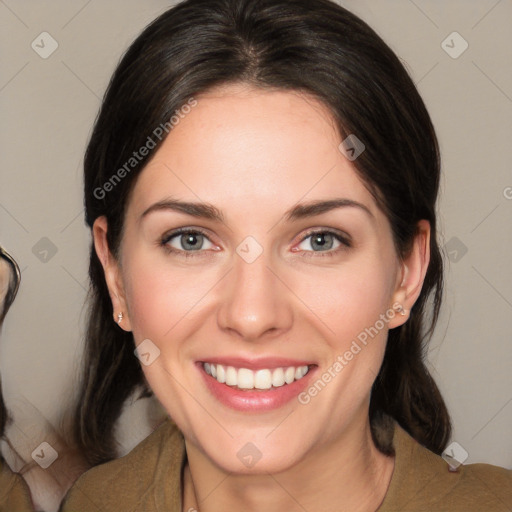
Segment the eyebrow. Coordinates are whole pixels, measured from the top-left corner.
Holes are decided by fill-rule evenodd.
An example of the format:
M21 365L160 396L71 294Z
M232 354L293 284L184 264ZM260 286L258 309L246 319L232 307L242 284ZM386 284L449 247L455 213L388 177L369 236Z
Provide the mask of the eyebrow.
M340 198L339 199L321 200L309 201L311 202L296 205L286 211L283 217L288 222L302 219L317 216L335 209L348 207L357 208L365 212L373 219L374 215L366 205L350 199ZM147 208L141 215L140 220L154 212L170 210L180 212L195 217L225 223L225 218L222 212L217 208L211 204L207 203L189 202L172 199L165 199L154 204Z

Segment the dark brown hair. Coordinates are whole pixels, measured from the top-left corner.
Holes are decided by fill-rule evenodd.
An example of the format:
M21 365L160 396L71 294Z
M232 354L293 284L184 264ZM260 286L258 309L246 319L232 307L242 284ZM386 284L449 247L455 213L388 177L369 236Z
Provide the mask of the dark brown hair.
M354 163L358 173L389 220L398 256L404 257L410 249L420 219L427 219L431 224L430 262L422 291L405 324L390 331L383 363L372 389L369 415L376 444L384 453L389 451L377 434L378 428L390 415L418 441L436 453L441 453L450 437L451 427L448 412L438 389L424 363L425 346L435 326L441 304L444 268L436 238L436 204L440 175L439 148L432 123L416 87L396 55L368 25L347 10L328 0L186 0L159 16L138 37L123 56L108 87L85 154L85 198L86 222L91 228L97 216L107 216L109 249L118 257L125 210L136 180L151 155L146 156L120 180L118 171L151 136L158 150L161 140L155 137L155 129L164 124L191 98L222 84L241 82L265 89L300 91L313 95L329 108L343 138L354 133L367 147ZM133 336L116 326L102 267L91 243L89 313L83 376L74 417L74 435L92 465L117 457L114 428L126 399L134 392L149 394L138 359L134 355Z

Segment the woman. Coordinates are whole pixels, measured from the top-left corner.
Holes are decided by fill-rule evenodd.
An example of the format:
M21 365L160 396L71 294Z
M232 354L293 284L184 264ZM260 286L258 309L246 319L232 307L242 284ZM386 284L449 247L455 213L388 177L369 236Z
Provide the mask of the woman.
M29 489L22 478L18 475L12 472L0 456L0 511L5 512L16 511L23 512L33 510L32 502ZM15 260L0 246L0 329L10 307L16 296L19 287L20 279L20 270ZM5 430L8 419L8 414L4 403L0 384L0 437L4 439Z
M114 427L126 399L133 393L154 393L171 417L128 455L90 470L75 483L61 510L342 510L353 511L438 510L508 510L512 506L511 473L488 464L451 468L440 456L451 435L450 419L442 398L423 362L423 348L436 323L442 296L442 262L436 239L435 209L439 180L439 155L436 137L425 106L398 58L364 22L329 0L187 0L163 14L136 39L120 63L109 85L85 158L85 215L93 236L90 265L91 295L84 378L76 413L76 436L93 465L115 459Z

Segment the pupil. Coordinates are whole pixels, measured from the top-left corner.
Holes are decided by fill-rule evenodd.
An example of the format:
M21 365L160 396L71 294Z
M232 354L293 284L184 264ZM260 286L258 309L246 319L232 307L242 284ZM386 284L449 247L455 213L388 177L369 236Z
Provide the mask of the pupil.
M320 233L315 236L313 240L315 244L322 248L329 248L332 244L332 240L330 240L331 244L329 244L329 240L326 240L326 236L328 239L332 236L331 235L324 233Z
M184 248L196 248L193 246L197 245L197 240L198 236L195 234L191 233L185 235L185 242L186 243L182 244Z

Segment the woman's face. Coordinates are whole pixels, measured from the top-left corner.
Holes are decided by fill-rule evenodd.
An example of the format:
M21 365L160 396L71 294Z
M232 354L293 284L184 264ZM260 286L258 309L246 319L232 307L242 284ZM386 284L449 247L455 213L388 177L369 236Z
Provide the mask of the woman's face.
M315 100L295 92L272 92L231 85L196 98L198 104L175 126L139 177L127 207L120 262L104 263L116 313L123 309L122 327L133 332L136 345L140 345L142 368L153 391L185 435L187 441L216 464L229 472L280 471L297 463L316 450L325 449L352 430L367 424L370 391L382 362L388 331L408 318L397 313L397 301L407 308L407 291L403 285L404 269L395 252L389 223L354 170L353 164L338 148L341 141L327 108ZM100 218L95 227L96 247L101 246L104 222ZM192 233L178 234L180 228Z

